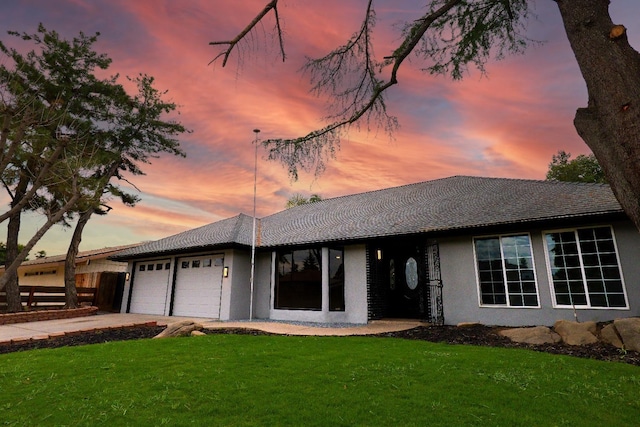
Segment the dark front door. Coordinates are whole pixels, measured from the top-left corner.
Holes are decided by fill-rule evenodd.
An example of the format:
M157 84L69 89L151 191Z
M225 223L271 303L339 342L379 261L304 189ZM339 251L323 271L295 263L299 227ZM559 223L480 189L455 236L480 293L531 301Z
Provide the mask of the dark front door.
M388 249L389 287L389 309L392 317L401 318L423 319L427 317L426 306L425 302L427 277L423 260L423 246L412 242L399 243Z

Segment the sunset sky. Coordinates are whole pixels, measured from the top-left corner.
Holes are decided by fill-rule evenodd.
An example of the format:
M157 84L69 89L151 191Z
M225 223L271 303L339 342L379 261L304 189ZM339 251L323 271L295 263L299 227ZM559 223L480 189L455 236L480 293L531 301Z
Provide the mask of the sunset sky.
M142 72L156 77L156 88L169 91L166 97L180 106L178 120L194 132L180 138L187 158L162 157L143 167L146 176L132 178L143 200L133 209L113 201L109 215L93 218L85 230L81 250L153 240L242 213L253 214L254 128L260 128L260 139L301 136L323 125L327 105L310 93L309 81L299 71L306 57L320 57L347 40L359 27L367 0L282 0L279 7L284 26L287 59L284 64L271 40L271 18L222 69L221 62L209 63L221 50L208 42L232 39L262 8L268 0L3 0L0 16L0 39L7 44L16 43L5 31L35 32L39 23L69 39L81 32L87 34L102 33L95 48L114 59L109 73L134 76ZM576 155L590 152L571 124L576 109L587 103L586 88L569 45L554 0L532 0L537 17L529 23L527 36L545 43L531 48L524 54L489 63L486 77L472 69L461 82L420 72L424 64L414 57L400 69L399 84L388 93L388 111L399 118L400 127L392 140L382 132L351 131L323 176L301 174L298 182L291 181L284 166L265 160L265 151L259 151L257 213L258 218L282 210L290 195L316 193L326 198L456 175L544 179L551 156L561 149ZM398 22L415 20L423 10L416 0L378 0L374 51L380 59L398 47ZM640 48L640 0L612 0L611 11L614 22L625 25L632 45ZM32 251L44 250L50 255L65 253L73 230L55 226ZM34 215L26 216L20 242L27 242L41 220ZM7 195L0 195L0 203L6 206ZM6 224L2 226L0 240L4 240Z

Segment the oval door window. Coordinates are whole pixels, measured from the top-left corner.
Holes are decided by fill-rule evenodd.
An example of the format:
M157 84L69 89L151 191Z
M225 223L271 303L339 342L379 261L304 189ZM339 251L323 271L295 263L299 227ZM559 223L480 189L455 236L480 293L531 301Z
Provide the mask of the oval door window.
M417 263L414 258L409 258L406 263L405 269L405 273L406 283L409 289L414 290L418 287L418 278Z

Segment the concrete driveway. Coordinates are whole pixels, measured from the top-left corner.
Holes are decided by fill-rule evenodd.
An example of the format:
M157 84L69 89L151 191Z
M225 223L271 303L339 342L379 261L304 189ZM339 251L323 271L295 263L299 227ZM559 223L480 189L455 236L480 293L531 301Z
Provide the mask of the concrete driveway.
M243 328L254 329L272 333L290 335L317 335L332 336L365 335L405 330L425 324L415 320L384 320L372 321L365 325L359 325L340 327L318 327L311 325L257 320L251 321L220 321L211 319L135 314L109 313L83 317L4 325L0 326L0 343L14 341L22 341L32 339L45 339L75 332L90 332L101 329L139 325L154 322L161 326L184 320L192 320L201 324L206 328Z

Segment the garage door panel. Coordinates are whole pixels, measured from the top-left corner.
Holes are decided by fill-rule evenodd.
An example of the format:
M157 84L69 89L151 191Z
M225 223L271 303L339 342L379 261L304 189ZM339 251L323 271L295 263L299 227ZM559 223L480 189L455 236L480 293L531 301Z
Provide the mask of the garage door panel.
M170 265L170 260L166 260L157 260L137 263L135 272L133 277L131 301L129 312L134 313L164 315L168 292Z
M222 286L222 279L224 259L221 255L207 255L209 256L187 257L179 259L174 295L173 310L172 314L176 316L191 316L198 317L219 318Z

